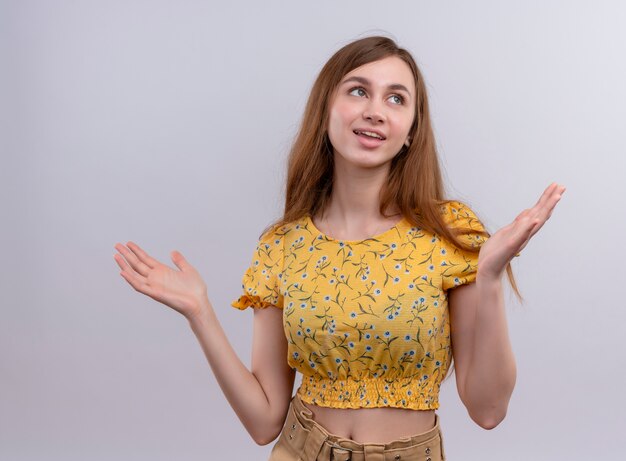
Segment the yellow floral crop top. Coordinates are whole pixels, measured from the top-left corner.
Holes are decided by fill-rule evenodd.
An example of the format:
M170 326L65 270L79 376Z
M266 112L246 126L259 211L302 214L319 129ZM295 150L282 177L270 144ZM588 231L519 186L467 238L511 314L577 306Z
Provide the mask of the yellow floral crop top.
M263 308L272 305L283 309L283 325L288 344L288 364L304 375L298 393L304 402L335 408L393 407L415 409L437 409L441 382L449 368L451 356L449 315L446 290L475 281L478 254L463 251L435 235L413 226L404 218L392 228L374 237L359 241L337 240L325 235L315 227L309 215L292 223L269 230L260 238L250 266L242 278L243 293L231 306L242 310L248 307ZM474 245L479 247L487 238L484 227L470 208L458 201L451 201L441 206L447 225L475 229L459 236Z

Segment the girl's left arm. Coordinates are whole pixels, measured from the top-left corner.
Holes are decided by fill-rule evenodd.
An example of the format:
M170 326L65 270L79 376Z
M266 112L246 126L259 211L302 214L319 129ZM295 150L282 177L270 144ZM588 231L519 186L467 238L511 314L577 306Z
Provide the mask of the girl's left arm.
M455 364L458 393L472 419L484 429L493 429L504 419L516 380L516 365L509 337L504 305L502 279L507 265L526 245L530 239L546 222L565 190L564 186L553 183L544 192L535 206L520 213L512 223L499 230L482 245L479 255L476 282L449 290L448 301L450 316L452 350Z

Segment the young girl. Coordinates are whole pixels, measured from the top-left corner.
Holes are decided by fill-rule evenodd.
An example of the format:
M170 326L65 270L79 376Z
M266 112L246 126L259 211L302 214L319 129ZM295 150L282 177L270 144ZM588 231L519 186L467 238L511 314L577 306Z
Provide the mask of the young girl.
M237 357L221 327L200 275L178 251L171 252L176 271L157 261L132 242L115 245L122 276L133 288L182 313L188 320L225 395L252 438L261 446L280 438L272 450L271 461L306 460L445 460L443 441L437 413L439 388L454 358L458 392L472 419L485 430L495 427L504 418L516 378L516 367L508 336L501 281L505 270L518 297L510 263L551 215L565 188L553 182L534 206L491 236L473 211L463 202L444 199L443 184L431 125L424 81L411 55L389 38L374 36L355 41L338 50L321 70L309 97L301 127L289 156L284 216L262 233L243 281L243 293L231 304L238 309L254 308L254 329L251 372ZM303 373L302 385L292 396L295 371Z

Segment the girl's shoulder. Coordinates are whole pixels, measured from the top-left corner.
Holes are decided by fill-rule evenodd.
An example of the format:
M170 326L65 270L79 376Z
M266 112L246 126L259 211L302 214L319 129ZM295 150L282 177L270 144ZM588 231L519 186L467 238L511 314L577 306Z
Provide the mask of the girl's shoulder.
M473 224L482 226L482 223L477 213L473 210L471 206L464 202L454 199L442 201L439 202L439 208L445 223L449 226L454 227L460 224Z

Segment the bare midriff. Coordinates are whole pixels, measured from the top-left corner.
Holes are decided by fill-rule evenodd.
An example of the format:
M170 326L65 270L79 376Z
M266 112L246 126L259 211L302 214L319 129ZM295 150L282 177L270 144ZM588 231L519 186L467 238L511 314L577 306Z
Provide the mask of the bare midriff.
M313 404L302 402L313 414L313 419L330 433L341 437L350 439L360 443L385 443L423 433L433 428L435 424L435 410L415 410L389 407L379 408L342 409L338 408L323 407Z

